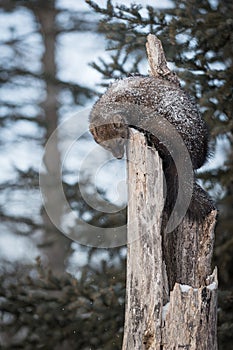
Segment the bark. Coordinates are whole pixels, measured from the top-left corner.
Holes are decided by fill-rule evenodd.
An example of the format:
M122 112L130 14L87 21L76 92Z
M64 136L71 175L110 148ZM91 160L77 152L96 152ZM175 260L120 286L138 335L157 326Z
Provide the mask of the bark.
M184 349L213 350L217 349L217 270L211 273L211 263L214 240L214 230L217 213L215 209L200 223L192 221L189 217L185 217L179 226L171 233L167 233L163 230L162 219L162 211L164 202L163 177L162 163L156 150L149 147L143 134L130 128L130 135L128 145L128 189L129 193L128 214L128 242L126 303L124 336L122 350L138 349L143 350L159 350ZM177 76L168 70L160 41L155 36L148 36L147 48L151 71L153 75L169 76L173 81L177 81ZM156 45L158 51L155 56L153 45Z
M146 340L147 336L146 332L150 332L157 339L161 340L160 327L162 314L163 296L163 280L162 239L160 232L162 223L163 193L161 186L163 177L161 161L155 149L147 148L144 136L138 132L131 131L128 149L128 176L130 180L129 187L128 220L128 242L127 269L127 292L125 328L125 333L123 349L143 349L142 345ZM154 183L154 177L158 179Z

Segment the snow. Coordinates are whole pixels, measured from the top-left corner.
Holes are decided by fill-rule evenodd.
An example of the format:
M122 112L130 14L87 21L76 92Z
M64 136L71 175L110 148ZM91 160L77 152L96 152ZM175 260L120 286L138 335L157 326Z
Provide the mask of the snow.
M101 82L101 74L95 70L90 66L90 62L95 61L98 56L106 60L109 59L106 50L105 52L106 43L102 36L89 32L82 33L75 32L77 33L69 33L60 35L58 39L57 61L58 63L58 77L62 80L68 82L76 83L85 86L93 88L97 84ZM95 54L93 58L93 51Z
M129 78L125 78L127 79L123 79L117 80L117 81L113 83L112 87L112 91L115 93L120 92L123 90L123 91L129 87L130 85L130 81L131 79Z
M207 285L207 289L211 290L212 291L217 289L218 287L217 283L216 282L212 282L208 287Z
M192 287L188 285L184 285L180 284L180 288L182 293L188 293L190 289L194 289L192 290L196 291L199 289L195 288L192 288ZM217 284L218 283L215 282L211 283L208 287L207 285L207 289L211 290L212 291L216 289L217 289Z
M73 183L88 178L90 186L96 190L95 195L99 195L98 192L100 189L106 193L108 200L117 205L124 207L127 200L126 177L126 169L124 160L117 160L108 152L96 143L90 135L88 129L87 116L90 112L90 108L87 108L76 113L71 117L63 121L58 128L58 132L61 140L59 149L63 155L62 172L66 174L65 178L73 182ZM79 186L84 199L87 191L87 186L82 190L81 182ZM102 199L105 200L104 196Z
M78 1L72 0L57 0L57 7L61 9L69 9L71 8L75 11L88 11L90 10L90 6L85 2L85 0ZM146 6L149 5L154 7L157 8L165 8L169 6L172 6L172 2L168 0L161 1L159 0L135 0L131 2L138 5ZM98 5L102 7L106 7L107 0L95 0L95 1ZM124 1L118 0L114 0L112 1L113 5L120 4L130 5L130 2L126 3Z
M15 169L18 169L22 171L27 171L31 167L38 170L38 165L40 164L42 152L42 148L32 140L19 138L15 139L15 140L10 143L8 138L8 142L3 146L5 147L0 147L1 172L0 175L0 182L9 181L16 179L17 175ZM5 132L2 132L3 140L5 137ZM11 134L10 139L13 139L13 134Z
M222 168L226 159L226 158L225 154L229 151L230 147L230 144L228 139L224 137L225 138L218 138L216 141L216 145L213 156L210 156L210 159L206 163L204 166L197 170L197 172L203 173L202 172L215 169Z
M168 311L170 306L170 302L169 302L163 306L162 311L162 320L165 321L166 317Z
M181 292L186 293L190 292L189 291L192 287L188 285L186 285L180 284L180 286Z
M32 32L35 28L35 23L32 16L31 15L30 11L25 8L21 8L16 10L13 14L11 12L7 13L2 11L0 11L0 36L2 41L6 41L11 39L13 34L16 33L21 36L26 36Z
M26 263L33 262L37 256L41 255L40 254L39 250L36 248L34 243L31 238L25 237L17 237L16 235L8 233L5 233L0 235L0 252L1 260L4 260L12 262L17 262Z
M103 37L90 33L81 33L63 34L59 36L57 44L57 51L58 75L60 79L94 88L101 80L101 75L88 65L92 61L96 61L98 56L106 60L110 54L105 51L106 43ZM76 181L79 167L88 152L92 152L92 147L100 151L93 151L92 168L95 174L94 181L96 188L104 188L107 198L119 205L126 202L125 168L122 161L112 160L109 153L102 149L90 139L86 141L75 142L64 159L63 170L69 170L70 174L66 175L69 180ZM13 180L15 176L14 167L25 171L31 167L38 168L42 155L41 147L29 140L23 140L24 136L38 136L36 126L26 122L16 122L1 132L1 140L4 144L0 149L1 172L0 181ZM15 11L13 15L0 12L0 35L2 41L12 39L12 35L29 36L24 42L26 58L30 60L30 68L36 70L41 69L40 58L42 48L39 36L33 34L36 25L30 12L22 8ZM33 245L33 241L26 237L17 237L3 228L0 238L0 256L12 261L26 259L32 259L39 253ZM39 113L29 104L31 99L44 99L43 89L44 85L34 78L31 83L23 88L13 92L11 87L4 86L4 91L1 92L3 101L7 99L9 103L17 100L26 116L34 116ZM37 196L31 198L27 193L24 198L17 192L6 204L14 215L30 214L30 205L34 211L39 209L40 203ZM56 3L58 8L76 11L89 11L90 7L84 1L66 0L58 0ZM223 143L219 141L216 155L206 168L221 166L224 159L222 149ZM171 1L149 0L134 0L135 4L149 5L159 8L170 6ZM117 89L125 89L125 82L118 81ZM105 160L100 168L94 169L100 158ZM9 57L8 49L4 48L2 59ZM68 217L65 225L73 225L72 217ZM103 6L107 4L105 0L97 0L97 3ZM65 114L65 118L73 115L73 111L69 111ZM85 261L80 252L78 257L79 261ZM188 291L191 286L183 286L184 291ZM143 70L147 66L146 59L142 65ZM12 50L12 60L16 58ZM86 122L85 127L87 131L87 116L85 117ZM120 0L113 3L123 3ZM222 69L221 65L217 68ZM81 106L76 108L80 110ZM17 243L17 252L15 248Z

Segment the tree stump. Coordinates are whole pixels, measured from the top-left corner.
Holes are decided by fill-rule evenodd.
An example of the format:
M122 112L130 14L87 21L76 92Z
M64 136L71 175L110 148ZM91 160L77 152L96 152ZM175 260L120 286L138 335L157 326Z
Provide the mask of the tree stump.
M162 214L164 202L163 177L162 162L156 150L147 146L147 142L144 134L131 128L128 146L128 190L129 194L128 213L128 234L127 279L124 336L122 350L169 350L173 349L204 350L217 350L217 273L216 268L211 274L211 263L214 240L214 229L217 213L214 209L202 223L197 223L186 217L172 233L167 233L162 226ZM167 68L165 56L160 42L154 35L148 35L147 49L151 71L153 75L169 75L171 80L177 82L178 77Z

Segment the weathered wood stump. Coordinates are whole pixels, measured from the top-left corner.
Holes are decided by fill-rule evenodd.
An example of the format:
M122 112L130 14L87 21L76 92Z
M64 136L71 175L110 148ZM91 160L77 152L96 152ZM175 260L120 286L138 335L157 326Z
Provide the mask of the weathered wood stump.
M217 275L216 268L212 274L211 266L214 240L214 229L217 213L214 209L201 224L186 217L173 232L167 233L162 224L162 215L164 202L163 177L162 162L156 150L147 146L147 142L144 134L131 128L128 146L128 189L129 193L128 214L128 242L125 323L123 346L122 350L166 350L176 349L203 350L217 350ZM149 35L148 39L147 48L152 75L171 75L171 79L179 79L166 67L166 61L160 41L154 36Z

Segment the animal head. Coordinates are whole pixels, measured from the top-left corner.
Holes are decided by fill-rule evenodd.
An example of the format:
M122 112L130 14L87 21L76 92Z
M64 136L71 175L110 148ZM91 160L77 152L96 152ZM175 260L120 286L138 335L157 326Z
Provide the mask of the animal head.
M112 153L115 158L119 159L123 158L125 145L127 141L128 135L128 129L126 124L125 126L124 119L119 115L113 115L110 120L105 120L102 125L99 121L96 124L93 120L90 125L90 130L96 142L104 148Z

